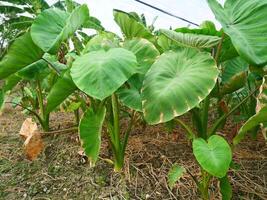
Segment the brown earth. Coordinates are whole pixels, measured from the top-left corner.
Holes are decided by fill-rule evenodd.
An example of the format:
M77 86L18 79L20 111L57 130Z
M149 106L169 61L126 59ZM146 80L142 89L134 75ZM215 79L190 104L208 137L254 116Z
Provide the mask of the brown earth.
M137 126L131 134L127 151L124 170L121 174L113 172L112 166L103 158L110 158L110 153L107 149L107 142L105 138L102 145L101 158L94 168L90 168L86 160L77 153L80 149L78 137L75 131L48 134L44 134L45 148L37 160L32 162L27 160L22 149L23 140L18 135L20 127L26 116L17 109L7 108L0 117L0 199L71 199L167 199L198 199L198 193L194 182L187 172L173 190L168 189L166 176L172 164L177 163L184 166L191 174L199 176L200 172L192 154L191 147L184 136L183 130L178 127L169 133L162 125L147 127ZM267 146L260 136L256 141L248 138L235 149L234 159L240 166L240 170L230 170L229 175L233 189L234 199L267 199ZM51 126L53 130L65 129L74 125L74 116L70 113L59 113L51 114ZM210 190L213 199L220 199L217 180L213 180ZM229 122L221 133L226 136L232 137L235 126ZM126 126L127 122L122 122Z

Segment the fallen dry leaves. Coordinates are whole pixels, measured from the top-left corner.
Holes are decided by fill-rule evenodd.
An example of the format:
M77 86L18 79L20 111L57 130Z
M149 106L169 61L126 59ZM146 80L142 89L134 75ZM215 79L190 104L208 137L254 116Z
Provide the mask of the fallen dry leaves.
M41 136L36 123L32 121L32 118L27 118L23 123L20 130L19 134L25 141L23 145L24 146L24 150L26 155L29 160L35 160L42 150L44 146Z

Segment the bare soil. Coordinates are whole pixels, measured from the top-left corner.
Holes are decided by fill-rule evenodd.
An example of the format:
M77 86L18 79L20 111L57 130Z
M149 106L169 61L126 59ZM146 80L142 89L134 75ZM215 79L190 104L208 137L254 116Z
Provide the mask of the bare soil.
M172 164L177 163L183 166L194 175L199 176L200 172L192 154L192 150L184 135L184 131L178 127L170 133L161 125L150 127L137 126L130 135L124 169L122 173L115 173L109 163L104 160L110 157L106 139L102 142L101 158L97 163L95 167L91 168L85 158L79 155L80 145L76 131L48 134L44 134L45 148L37 160L31 162L26 159L22 147L23 141L18 134L22 123L26 117L17 109L7 108L0 117L0 198L9 200L18 199L111 199L183 199L194 200L200 198L195 184L188 172L171 191L167 185L167 174ZM260 135L256 141L248 138L235 149L234 160L239 166L239 170L230 170L229 175L234 194L234 199L267 199L267 147ZM65 129L74 125L74 117L72 113L60 113L52 113L51 120L51 126L53 130ZM236 125L229 123L220 133L230 139L234 133ZM221 199L218 190L218 184L215 179L210 189L213 199ZM127 122L124 122L125 127Z

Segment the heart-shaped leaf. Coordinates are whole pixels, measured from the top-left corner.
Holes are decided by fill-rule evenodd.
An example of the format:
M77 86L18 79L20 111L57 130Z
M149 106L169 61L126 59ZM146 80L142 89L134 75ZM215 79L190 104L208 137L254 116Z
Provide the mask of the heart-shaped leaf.
M145 77L142 90L142 105L143 111L146 121L150 124L155 124L169 121L175 117L185 113L196 106L210 93L216 82L218 74L218 71L213 58L208 53L202 52L192 48L182 48L176 52L170 51L162 54L151 67Z
M233 44L240 55L244 59L253 64L262 65L267 63L267 33L267 0L226 0L223 8L216 0L208 0L209 5L211 9L215 15L216 19L220 22L222 26L224 31L230 36Z
M82 56L76 59L71 69L71 75L74 82L78 88L90 96L94 97L101 100L109 96L113 93L135 73L137 68L137 63L135 55L131 52L125 49L121 48L112 48L107 51L101 50L97 51L93 51Z
M51 8L44 11L37 17L33 24L31 28L31 35L34 42L36 44L44 51L53 54L55 54L60 46L60 44L74 34L76 30L82 26L85 22L85 21L89 20L89 13L88 9L86 5L81 5L83 6L77 7L70 15L69 13L56 8Z
M207 142L203 139L202 138L198 138L193 140L193 153L201 167L206 171L212 175L221 178L225 176L229 168L232 158L232 154L231 149L229 145L225 139L220 136L216 135L214 135L209 138Z
M106 111L106 107L102 107L97 111L93 111L93 109L89 108L85 113L83 117L80 122L79 128L79 132L82 146L84 149L85 153L88 157L90 160L92 166L94 166L95 162L97 161L100 150L101 142L101 134L103 122L105 118Z

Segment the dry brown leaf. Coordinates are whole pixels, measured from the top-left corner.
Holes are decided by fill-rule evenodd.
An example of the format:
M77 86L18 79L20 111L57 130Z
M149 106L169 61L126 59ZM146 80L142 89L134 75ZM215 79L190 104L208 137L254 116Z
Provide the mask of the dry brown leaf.
M20 130L19 135L23 137L26 140L33 132L38 130L37 124L31 120L33 119L31 118L27 118L23 123Z
M41 136L40 132L38 130L37 124L31 120L33 119L31 118L27 118L23 123L21 129L19 133L25 140L24 144L23 144L26 155L29 160L33 160L39 155L42 150L44 146Z

